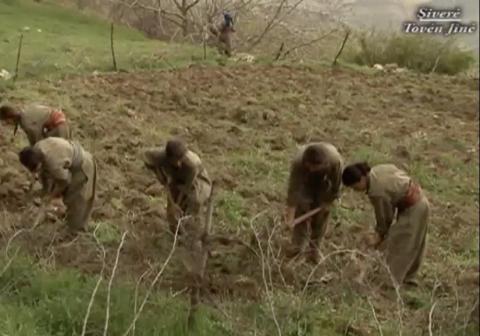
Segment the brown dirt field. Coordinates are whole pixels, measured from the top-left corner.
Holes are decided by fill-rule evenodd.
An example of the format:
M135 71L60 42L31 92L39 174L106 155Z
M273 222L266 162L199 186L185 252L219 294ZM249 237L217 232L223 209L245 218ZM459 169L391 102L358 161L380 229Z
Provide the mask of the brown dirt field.
M471 290L478 292L477 282L470 280L458 287L465 274L478 275L478 80L411 74L371 74L345 69L315 69L281 66L242 66L218 68L196 66L181 70L141 73L126 73L68 77L61 80L19 83L15 89L6 92L6 97L13 103L35 100L63 107L72 123L75 137L96 157L99 166L98 195L92 226L99 225L108 229L105 241L111 263L122 232L127 229L129 233L121 258L120 272L125 279L133 279L164 260L173 241L165 229L164 196L154 177L142 167L141 154L146 147L161 146L170 136L181 136L200 154L211 176L218 181L219 188L213 231L238 236L248 241L251 236L250 219L265 210L253 226L259 231L271 230L281 215L290 158L297 144L317 140L328 141L336 145L348 162L365 158L374 163L393 162L405 168L422 184L432 204L429 246L421 278L422 292L426 297L439 282L448 299L453 299L453 289L458 289L464 309L471 303ZM49 267L73 267L88 273L98 273L103 265L91 232L70 243L55 239L59 226L49 222L33 232L21 234L16 239L25 250ZM10 142L10 129L2 128L0 147L0 202L3 212L1 236L5 243L15 231L30 226L29 220L22 219L28 207L25 188L27 173L18 162L16 154L26 142L23 134L17 135L14 144ZM263 287L261 269L254 255L239 248L227 247L210 259L211 290L220 296L231 295L258 297ZM345 191L341 204L333 215L330 231L321 251L325 254L342 249L362 249L359 233L374 221L367 199ZM358 261L350 255L339 255L320 270L317 277L332 285L312 289L341 300L342 286L353 285L346 268L354 272ZM311 266L301 265L299 270L283 270L285 279L274 277L279 286L302 288ZM162 287L183 288L175 257L162 282ZM284 235L276 234L273 250L278 251ZM383 301L380 314L389 314L390 304ZM445 321L453 301L445 300ZM413 309L410 317L422 319ZM332 283L325 275L337 280Z

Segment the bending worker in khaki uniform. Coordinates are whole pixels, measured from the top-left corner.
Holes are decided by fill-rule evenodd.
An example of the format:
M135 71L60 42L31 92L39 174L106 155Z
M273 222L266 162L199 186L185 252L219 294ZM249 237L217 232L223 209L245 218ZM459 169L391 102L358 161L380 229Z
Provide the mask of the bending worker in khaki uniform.
M0 107L0 120L8 124L14 125L14 136L20 126L27 136L30 146L34 146L39 141L48 137L58 137L68 139L70 139L70 130L66 120L65 114L60 110L53 109L50 107L38 104L32 104L27 106L22 110L17 109L9 105L4 105ZM40 174L40 182L45 189L45 177ZM32 188L38 176L35 173L30 188Z
M40 172L45 178L44 193L52 200L61 196L66 207L66 223L69 229L73 231L86 229L93 207L95 197L96 181L96 164L92 155L81 147L78 143L55 137L51 137L39 141L32 147L27 147L22 150L19 155L20 160L23 165L32 172Z
M376 222L376 236L370 244L377 247L385 240L386 250L386 260L392 275L398 285L407 284L416 285L414 279L421 264L425 247L430 204L418 184L414 183L406 173L392 164L385 164L377 165L372 168L366 163L357 163L346 167L342 176L343 184L357 191L366 192L375 210ZM395 210L397 210L397 222L393 225Z
M32 104L20 110L8 105L4 105L0 107L0 120L15 125L14 135L16 134L18 127L22 128L29 140L30 146L32 146L42 139L49 137L58 137L68 139L70 138L70 130L65 115L61 110L38 104Z
M319 142L310 144L301 148L294 159L291 165L288 189L286 221L288 226L293 229L292 240L293 249L290 254L291 258L303 252L305 245L309 244L309 260L317 264L319 256L319 244L326 231L331 207L334 201L339 197L341 182L341 175L343 167L343 159L334 146L325 142ZM320 207L320 211L299 223L295 224L294 219Z
M165 149L161 148L146 150L144 160L145 166L154 172L161 184L167 187L167 216L171 231L175 233L178 225L182 225L178 228L180 235L180 242L183 247L183 260L188 272L197 280L203 279L206 266L207 254L204 247L205 223L205 207L210 196L212 183L198 155L188 149L184 143L178 140L172 140L167 142Z

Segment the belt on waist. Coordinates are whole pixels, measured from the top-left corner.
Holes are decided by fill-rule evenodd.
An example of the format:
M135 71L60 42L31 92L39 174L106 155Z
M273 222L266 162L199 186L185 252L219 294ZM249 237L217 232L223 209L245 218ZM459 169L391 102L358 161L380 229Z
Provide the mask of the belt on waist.
M66 117L63 111L59 110L52 110L52 111L48 120L45 124L44 126L47 130L51 130L56 127L66 122Z
M84 156L83 149L79 143L74 141L75 142L71 142L71 144L73 148L73 153L71 165L70 170L73 171L81 170L84 158Z
M408 189L404 197L398 201L397 205L396 205L399 211L403 211L408 208L414 205L420 200L421 194L421 187L417 184L411 181L409 185Z

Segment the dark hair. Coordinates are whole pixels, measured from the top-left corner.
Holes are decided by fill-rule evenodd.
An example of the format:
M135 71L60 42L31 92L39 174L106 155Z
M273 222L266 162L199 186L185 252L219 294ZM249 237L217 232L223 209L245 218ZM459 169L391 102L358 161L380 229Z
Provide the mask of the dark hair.
M228 26L232 26L233 24L233 19L231 15L228 13L226 12L222 15L224 15L224 21L227 27Z
M13 107L9 105L2 105L4 106L0 106L0 120L5 120L7 119L16 117L18 115L18 111Z
M187 148L185 144L180 140L176 139L177 140L171 140L167 142L165 150L166 152L167 159L172 160L179 160L183 158L187 151Z
M343 171L342 176L342 181L345 186L350 186L360 181L362 177L367 175L370 171L371 169L367 162L361 162L353 164L347 166Z
M303 158L302 159L303 163L318 164L322 164L325 160L325 154L323 150L319 146L313 145L309 145L305 150L303 154Z
M25 166L28 170L33 171L34 171L42 159L42 154L38 151L36 150L32 147L25 147L20 151L19 155L19 159L23 166Z

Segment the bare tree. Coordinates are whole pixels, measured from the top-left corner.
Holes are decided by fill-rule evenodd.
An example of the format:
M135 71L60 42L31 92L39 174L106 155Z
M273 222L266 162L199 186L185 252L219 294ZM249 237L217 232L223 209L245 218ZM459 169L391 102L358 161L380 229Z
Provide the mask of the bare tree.
M179 14L180 15L176 15L179 19L179 25L182 30L182 33L184 37L188 35L189 31L189 13L195 6L199 4L200 0L173 0L173 2Z
M303 58L303 55L317 55L321 44L315 45L311 41L321 41L323 36L344 20L345 15L351 7L353 0L109 0L111 19L116 22L120 20L143 31L152 37L174 40L178 37L187 38L196 43L202 43L204 48L216 39L211 33L213 25L219 24L222 19L222 12L226 11L232 14L236 29L234 36L235 50L250 52L255 49L257 53L273 54L282 43L290 56Z
M159 22L163 19L174 25L178 29L180 29L184 37L190 33L191 20L190 18L192 9L199 4L202 0L109 0L114 4L120 4L133 10L138 8L155 13Z

